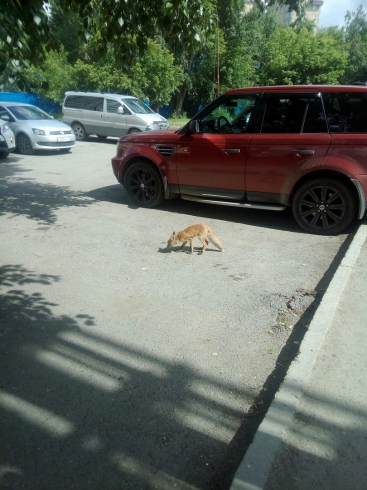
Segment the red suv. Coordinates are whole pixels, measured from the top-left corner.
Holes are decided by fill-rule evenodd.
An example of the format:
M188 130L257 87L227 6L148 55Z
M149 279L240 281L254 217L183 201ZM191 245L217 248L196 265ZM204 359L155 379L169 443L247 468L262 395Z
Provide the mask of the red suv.
M366 211L367 181L367 87L357 86L277 86L236 89L226 92L203 109L187 124L176 132L152 132L121 137L117 146L117 155L111 160L114 174L136 205L148 207L158 206L165 199L180 196L184 199L229 206L280 211L291 207L296 221L306 231L318 234L337 234L347 227L357 215L360 220Z

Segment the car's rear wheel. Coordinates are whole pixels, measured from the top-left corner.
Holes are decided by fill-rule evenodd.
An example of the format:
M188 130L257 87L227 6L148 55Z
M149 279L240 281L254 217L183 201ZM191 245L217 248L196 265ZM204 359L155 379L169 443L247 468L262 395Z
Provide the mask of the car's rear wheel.
M151 165L144 162L136 162L130 166L126 172L124 180L124 186L129 196L137 205L145 207L156 207L164 201L164 191L162 179L158 171Z
M34 153L34 149L33 148L30 140L27 135L21 133L17 135L16 142L16 147L19 153L26 155L30 155Z
M292 208L293 214L298 224L305 230L312 233L322 235L331 235L339 233L347 227L355 217L357 208L357 203L350 186L334 178L322 178L309 181L300 186L295 195L292 204Z
M82 141L86 140L87 136L87 135L83 126L81 123L74 123L72 126L72 128L75 134L76 139L80 141Z

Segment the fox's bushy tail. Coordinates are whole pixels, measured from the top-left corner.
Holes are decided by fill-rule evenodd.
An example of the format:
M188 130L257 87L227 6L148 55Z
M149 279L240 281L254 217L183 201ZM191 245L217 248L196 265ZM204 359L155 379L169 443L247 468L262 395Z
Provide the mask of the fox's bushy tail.
M209 241L217 247L220 251L224 251L224 247L223 246L219 240L215 235L213 231L209 227L207 237Z

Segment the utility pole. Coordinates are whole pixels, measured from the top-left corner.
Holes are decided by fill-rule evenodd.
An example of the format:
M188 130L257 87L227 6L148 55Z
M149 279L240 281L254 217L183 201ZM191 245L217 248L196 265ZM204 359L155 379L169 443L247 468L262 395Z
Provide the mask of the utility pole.
M221 95L220 94L220 55L219 36L219 22L218 9L216 5L217 21L217 96Z

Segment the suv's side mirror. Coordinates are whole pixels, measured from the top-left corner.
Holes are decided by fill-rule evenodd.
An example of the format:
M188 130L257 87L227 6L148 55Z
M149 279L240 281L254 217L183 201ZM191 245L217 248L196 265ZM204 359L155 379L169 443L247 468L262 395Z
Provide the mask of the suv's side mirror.
M124 114L124 108L123 106L119 106L117 109L117 113L120 114Z
M195 134L200 132L199 120L191 120L189 124L189 127L190 133Z
M3 114L5 115L2 115L0 116L2 119L10 122L11 120L10 116Z

